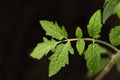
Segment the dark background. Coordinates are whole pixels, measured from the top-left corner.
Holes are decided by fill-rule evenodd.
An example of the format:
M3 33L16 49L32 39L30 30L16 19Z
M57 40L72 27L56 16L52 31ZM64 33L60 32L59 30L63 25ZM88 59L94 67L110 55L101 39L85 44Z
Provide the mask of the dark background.
M83 30L86 33L86 26L91 15L98 9L102 9L102 7L104 0L0 0L0 80L89 80L87 79L86 78L86 72L87 70L85 66L85 62L83 58L83 57L78 56L77 52L75 52L75 55L71 56L70 54L70 63L57 74L54 76L50 78L48 78L48 67L49 63L48 56L45 57L38 61L30 57L29 55L33 49L36 45L38 43L42 41L42 37L45 36L45 33L41 27L39 23L39 20L43 20L44 19L48 20L57 21L59 25L64 25L69 33L69 37L75 37L74 32L77 26L80 26ZM100 37L107 42L108 37L107 37L110 27L120 23L116 20L116 15L114 18L114 16L108 20L101 34L104 36ZM107 75L104 79L105 80L120 80L120 79L119 75L115 68L112 68L112 69ZM87 37L87 34L84 34L85 36L83 37Z

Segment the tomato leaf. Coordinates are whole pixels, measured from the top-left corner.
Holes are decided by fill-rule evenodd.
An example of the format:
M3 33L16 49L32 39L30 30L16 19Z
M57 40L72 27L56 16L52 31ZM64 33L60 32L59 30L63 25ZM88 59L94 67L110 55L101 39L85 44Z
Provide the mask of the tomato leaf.
M57 38L55 39L62 40L63 38L67 38L68 37L67 33L65 29L65 27L63 27L61 28L57 23L56 21L55 24L51 21L43 20L41 20L40 23L42 27L46 32L46 35L51 36L53 38Z
M98 44L90 44L87 49L85 53L86 64L89 71L93 73L95 73L95 72L99 66L101 57L100 56L100 49Z
M87 26L88 33L90 37L97 38L101 37L100 36L99 34L101 31L102 26L101 21L101 11L99 10L97 10L92 16L89 21L89 24Z
M117 26L115 27L110 30L109 37L111 43L115 46L119 46L120 44L120 26Z
M82 38L83 34L81 29L82 28L78 27L77 26L76 31L75 33L77 38Z
M120 1L119 4L115 7L114 11L114 15L115 14L115 12L120 19Z
M34 49L30 55L30 56L34 57L32 58L40 59L45 55L47 55L50 50L54 49L57 44L57 42L56 41L52 39L53 40L49 40L45 38L44 37L44 42L38 43L36 47Z
M76 44L77 52L78 50L79 55L82 55L83 52L85 47L85 41L82 39L81 39L77 41Z
M114 9L120 1L120 0L106 0L104 5L103 16L103 23L105 23L108 18L113 14L114 10Z
M60 44L55 48L54 53L52 56L50 56L49 60L50 58L49 72L49 77L53 76L54 75L63 67L65 67L66 64L69 64L68 52L72 53L73 55L73 50L71 50L71 48L70 41L69 41L65 44Z

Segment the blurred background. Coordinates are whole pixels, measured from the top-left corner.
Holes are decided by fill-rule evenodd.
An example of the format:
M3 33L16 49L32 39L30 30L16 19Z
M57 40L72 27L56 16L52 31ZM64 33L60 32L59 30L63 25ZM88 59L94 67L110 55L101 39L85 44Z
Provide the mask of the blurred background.
M103 9L102 4L103 6L104 0L0 0L0 80L88 80L86 77L86 72L87 70L85 65L85 61L83 57L84 56L79 57L76 51L74 56L69 55L70 57L70 63L57 74L54 76L50 78L48 78L48 69L49 61L48 59L49 55L44 57L40 60L36 60L30 57L29 55L36 45L38 43L42 41L42 37L45 36L45 31L42 30L40 23L39 25L39 20L48 20L57 21L59 25L64 25L67 30L69 34L69 37L75 37L74 33L77 26L79 26L83 29L84 33L84 37L88 36L86 32L86 26L91 15L98 9ZM116 20L116 16L113 16L110 20L106 22L105 28L103 28L101 35L103 35L101 38L106 41L108 41L108 37L107 36L110 29L113 25L119 24L120 23ZM114 67L106 76L103 80L120 80L119 74L118 73ZM74 42L72 45L75 46Z

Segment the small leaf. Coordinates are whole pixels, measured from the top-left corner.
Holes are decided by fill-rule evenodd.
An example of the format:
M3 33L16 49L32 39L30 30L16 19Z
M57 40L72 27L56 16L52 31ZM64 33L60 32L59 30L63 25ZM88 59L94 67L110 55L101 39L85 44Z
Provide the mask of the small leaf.
M38 44L37 45L34 49L30 55L31 56L34 58L39 59L40 59L45 55L47 55L50 50L54 49L57 44L58 43L54 40L48 40L45 38L44 37L44 42L42 42Z
M80 27L77 27L76 30L76 37L78 38L82 38L83 34L82 35L82 31Z
M114 9L119 2L120 0L106 0L105 3L103 14L103 23L105 23L108 18L113 14Z
M54 24L53 22L45 20L41 20L40 23L42 27L46 32L46 35L51 36L53 38L57 38L55 39L62 40L63 38L67 38L66 32L67 33L65 30L66 29L61 29L61 27L58 27L60 26L56 23Z
M99 10L97 10L92 16L89 21L89 24L87 26L88 33L90 37L97 38L101 37L100 36L99 34L101 31L102 26L101 21L101 11Z
M109 34L109 38L111 43L115 46L119 46L120 44L120 26L115 26L117 27L112 28Z
M100 49L98 44L90 44L87 49L85 53L86 64L89 71L93 73L95 73L95 72L99 66L101 57L100 56Z
M114 12L114 14L115 12L120 19L120 1L119 4L115 7Z
M53 55L51 56L50 56L49 60L50 58L49 72L49 77L53 76L54 75L63 67L65 67L66 64L69 64L68 55L69 50L70 52L70 42L69 41L65 44L60 44L56 47Z
M72 46L70 41L69 40L67 44L69 49L70 54L74 54L74 50Z
M77 51L79 52L79 55L82 55L83 52L85 47L85 41L82 39L81 39L77 41L76 44Z

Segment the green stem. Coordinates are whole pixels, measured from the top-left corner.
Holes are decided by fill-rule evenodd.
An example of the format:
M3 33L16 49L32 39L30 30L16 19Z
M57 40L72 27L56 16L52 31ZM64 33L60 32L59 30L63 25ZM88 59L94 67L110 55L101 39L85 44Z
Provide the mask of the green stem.
M99 43L105 45L109 47L115 51L116 51L116 54L113 54L110 61L109 62L105 67L95 79L96 80L100 80L109 72L112 67L120 57L120 50L115 47L109 43L108 43L104 41L91 38L71 38L73 39L68 39L61 41L57 42L60 43L70 41L76 41L80 39L84 39L86 41L90 41Z
M118 49L112 45L104 41L99 40L95 40L95 41L103 44L109 47L115 51L118 52L120 50Z
M116 54L112 55L111 59L107 65L105 67L95 79L96 80L102 80L103 77L109 72L112 67L120 57L120 52L119 50Z
M104 41L91 38L71 38L73 39L68 39L61 41L57 42L60 43L70 41L76 41L80 39L84 39L86 41L92 41L93 43L93 41L107 46L114 50L114 51L118 52L120 50L118 49L109 43L108 43Z

